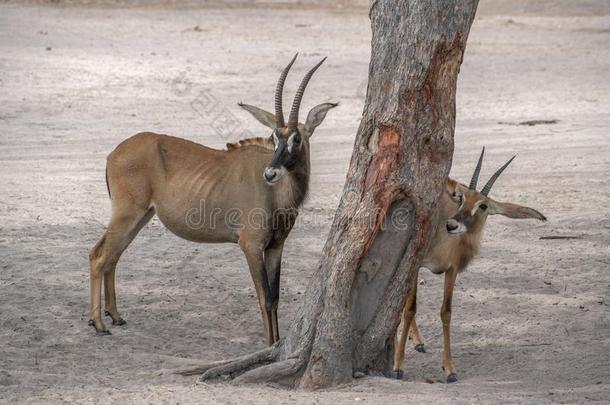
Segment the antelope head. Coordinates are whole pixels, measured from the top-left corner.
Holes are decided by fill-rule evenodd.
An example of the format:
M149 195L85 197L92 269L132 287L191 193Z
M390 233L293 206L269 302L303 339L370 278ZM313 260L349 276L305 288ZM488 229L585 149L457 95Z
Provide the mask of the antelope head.
M457 235L465 233L476 233L482 231L488 216L497 214L516 219L527 218L531 218L545 221L546 217L538 211L531 208L508 202L501 202L491 199L488 195L494 183L516 156L514 156L494 173L482 189L478 192L476 189L484 154L484 148L483 148L469 186L468 187L452 180L448 180L447 191L458 206L458 211L446 222L446 229L449 234Z
M314 73L326 59L325 57L307 73L302 80L295 96L287 124L284 119L282 101L284 82L289 71L296 59L298 53L283 70L277 83L275 95L275 114L253 106L241 103L239 105L254 116L258 121L272 130L271 138L273 142L275 150L270 162L262 174L266 182L270 185L277 183L284 175L302 164L309 165L309 139L313 134L314 130L321 124L330 109L336 107L338 103L324 103L316 106L311 109L304 124L298 122L298 118L301 102L306 86Z

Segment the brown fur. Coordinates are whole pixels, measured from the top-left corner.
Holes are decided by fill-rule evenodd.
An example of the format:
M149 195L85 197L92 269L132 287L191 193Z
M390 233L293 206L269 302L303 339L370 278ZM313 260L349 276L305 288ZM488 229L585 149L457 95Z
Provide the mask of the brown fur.
M112 217L106 232L90 252L91 272L91 323L100 334L108 334L101 318L101 286L103 277L107 312L115 324L122 325L124 321L117 310L114 283L115 268L120 256L140 230L155 213L170 231L187 240L209 243L230 242L239 244L247 259L258 296L265 327L265 336L268 346L279 338L277 327L277 308L279 296L279 275L283 245L295 221L298 209L307 194L309 178L309 151L308 138L304 139L302 159L274 185L267 184L261 175L274 154L273 143L265 138L247 139L228 145L228 150L216 150L184 139L151 133L140 133L124 141L107 158L107 181L112 203ZM242 213L239 217L231 218L231 211Z
M90 323L99 334L109 334L101 320L101 298L102 276L107 313L118 326L125 323L117 310L114 284L116 265L121 255L144 225L156 214L164 225L177 236L192 241L206 243L237 243L244 252L257 295L264 326L265 342L268 347L279 339L277 311L279 301L281 261L284 243L296 220L298 209L307 195L310 175L309 139L336 103L322 103L310 109L305 124L298 122L299 107L308 81L326 57L306 74L295 97L287 126L281 109L284 80L295 60L296 54L278 80L275 93L276 115L257 107L239 102L239 106L273 131L270 138L250 138L226 145L227 150L216 150L184 139L151 133L139 133L124 141L107 157L106 181L112 204L112 218L105 233L90 253Z
M486 221L489 214L500 214L512 218L533 218L546 221L545 216L533 209L510 203L501 203L481 194L454 180L448 178L445 191L441 197L435 224L435 232L421 266L437 274L445 274L444 298L441 308L441 317L443 328L443 366L448 382L458 381L451 354L450 335L450 325L452 309L452 296L457 274L465 270L470 262L478 253ZM395 349L394 369L397 377L401 377L407 335L411 336L418 351L423 350L423 343L415 322L418 272L415 272L411 288L408 294L403 314L402 331L397 337ZM463 226L466 232L455 235L448 232L447 227L449 222ZM480 208L480 204L485 204L489 207L485 210ZM454 193L464 196L461 201Z

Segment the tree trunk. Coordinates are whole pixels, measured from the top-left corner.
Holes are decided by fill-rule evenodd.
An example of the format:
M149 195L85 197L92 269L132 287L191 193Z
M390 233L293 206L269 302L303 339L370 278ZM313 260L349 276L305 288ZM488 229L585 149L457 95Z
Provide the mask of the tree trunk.
M323 256L304 296L304 301L287 336L273 347L233 361L217 363L197 370L204 371L203 380L228 375L240 382L279 382L292 387L315 389L349 382L355 373L389 375L391 371L394 337L412 274L419 265L433 231L433 216L451 166L455 120L455 97L457 77L470 27L474 18L478 0L401 1L397 0L372 0L370 7L372 30L372 49L365 109L356 139L344 191L323 251Z

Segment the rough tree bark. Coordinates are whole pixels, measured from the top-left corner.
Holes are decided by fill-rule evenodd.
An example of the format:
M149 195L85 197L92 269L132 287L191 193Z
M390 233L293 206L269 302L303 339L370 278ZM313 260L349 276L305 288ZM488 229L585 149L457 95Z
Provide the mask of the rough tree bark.
M372 30L372 50L365 108L356 139L344 191L323 251L323 256L304 296L304 301L286 337L271 348L231 361L221 362L197 369L203 380L229 376L237 382L275 382L294 387L316 389L349 382L356 372L387 375L391 373L394 337L400 318L411 276L419 264L431 234L432 217L451 165L455 119L455 97L457 77L468 35L477 7L478 0L372 0L370 7Z

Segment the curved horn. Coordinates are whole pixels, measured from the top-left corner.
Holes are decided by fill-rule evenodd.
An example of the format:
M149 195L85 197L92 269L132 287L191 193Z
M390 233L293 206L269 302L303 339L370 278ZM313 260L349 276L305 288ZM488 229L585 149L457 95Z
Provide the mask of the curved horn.
M285 124L284 119L282 101L283 93L283 89L286 77L291 67L295 61L298 55L298 52L286 67L285 67L280 76L276 87L275 96L275 103L276 127L279 128L283 128Z
M514 159L517 156L515 155L492 175L492 176L488 181L483 188L480 193L485 196L487 196L496 180Z
M481 168L485 150L485 147L483 147L477 164L471 180L470 182L469 189L472 190L476 190L476 188L478 181Z
M310 79L314 73L319 67L326 59L326 56L306 74L302 80L300 85L295 96L289 118L288 128L292 130L296 129L298 124L298 117L301 101L306 87Z

